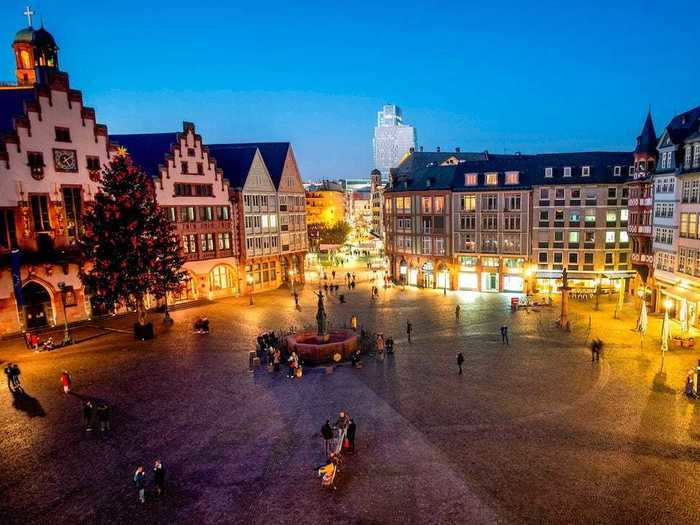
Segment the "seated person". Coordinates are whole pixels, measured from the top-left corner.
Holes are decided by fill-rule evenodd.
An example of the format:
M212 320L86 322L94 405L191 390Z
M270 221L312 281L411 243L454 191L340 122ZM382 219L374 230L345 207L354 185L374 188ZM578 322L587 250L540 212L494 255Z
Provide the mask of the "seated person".
M330 481L333 477L337 468L338 459L336 453L331 453L326 462L326 463L318 468L318 476L323 478L324 481Z

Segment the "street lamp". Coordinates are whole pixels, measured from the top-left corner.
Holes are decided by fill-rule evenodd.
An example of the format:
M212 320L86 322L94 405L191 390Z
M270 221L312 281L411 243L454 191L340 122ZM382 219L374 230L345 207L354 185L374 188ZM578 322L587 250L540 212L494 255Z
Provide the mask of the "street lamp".
M292 290L292 294L296 293L295 292L295 290L294 285L295 287L294 278L295 272L294 268L293 268L289 270L289 274L291 282Z
M66 346L72 344L72 339L70 335L70 331L68 322L66 314L66 301L67 287L65 282L59 282L57 285L61 293L61 298L63 315L64 319L64 331L63 346Z
M599 303L601 279L602 278L598 277L595 280L595 310L599 310Z
M253 284L254 280L252 274L248 274L246 278L247 282L250 292L250 298L249 305L253 305L254 304L253 295Z
M448 270L446 269L444 270L443 271L443 295L446 296L447 286L448 274Z

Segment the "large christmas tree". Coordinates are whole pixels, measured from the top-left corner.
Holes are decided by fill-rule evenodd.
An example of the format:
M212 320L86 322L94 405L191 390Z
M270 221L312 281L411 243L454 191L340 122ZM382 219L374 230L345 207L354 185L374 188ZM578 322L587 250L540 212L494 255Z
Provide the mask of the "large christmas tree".
M94 204L84 215L85 232L81 244L83 254L88 262L81 272L80 277L84 284L93 294L95 301L110 309L123 305L136 309L140 326L146 325L145 297L149 294L161 299L168 291L175 291L181 287L187 273L181 270L184 260L180 254L175 228L157 204L153 182L151 178L133 163L124 150L120 151L101 172L101 191L96 194Z

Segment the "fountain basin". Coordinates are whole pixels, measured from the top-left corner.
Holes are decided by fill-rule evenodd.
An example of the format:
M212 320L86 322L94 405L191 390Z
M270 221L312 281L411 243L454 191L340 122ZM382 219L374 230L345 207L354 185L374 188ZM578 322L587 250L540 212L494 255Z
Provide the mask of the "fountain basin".
M342 360L349 360L352 353L356 351L358 347L358 337L353 330L339 329L329 331L326 337L320 337L316 333L311 331L294 334L287 337L287 343L290 351L294 350L305 361L313 364L317 364L335 362Z

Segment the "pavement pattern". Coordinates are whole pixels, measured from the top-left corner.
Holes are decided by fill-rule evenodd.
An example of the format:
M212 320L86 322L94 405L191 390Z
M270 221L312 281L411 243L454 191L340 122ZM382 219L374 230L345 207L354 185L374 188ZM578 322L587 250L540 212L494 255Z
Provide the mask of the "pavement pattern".
M672 349L662 361L659 349L660 319L652 317L646 338L633 331L637 311L631 303L613 320L613 304L603 301L600 311L572 300L572 333L555 328L558 305L511 313L508 295L391 288L372 301L366 282L347 294L347 305L332 296L326 305L332 325L343 326L354 313L365 328L397 339L397 353L381 361L367 357L361 370L339 365L331 374L307 367L301 380L248 368L248 354L259 331L314 323L315 308L314 284L310 282L301 294L301 311L296 311L288 289L257 295L252 307L245 296L173 312L174 326L160 329L155 341L136 342L126 333L84 327L75 333L87 341L50 353L31 353L18 341L0 341L0 362L19 362L27 398L18 400L5 390L0 395L0 524L124 523L339 524L544 523L698 523L700 408L682 394L685 375L699 357L694 349ZM314 468L323 460L320 428L327 417L333 421L340 410L347 410L357 420L357 451L342 463L336 491L322 490ZM86 398L105 400L113 406L113 430L104 436L82 430L80 401ZM146 464L149 484L146 504L140 505L131 478L137 464ZM167 493L159 498L153 494L150 467L160 457L166 469ZM602 362L593 365L585 343L596 335L607 342ZM213 331L208 335L192 334L191 323L200 315L208 315ZM74 394L64 396L58 378L64 367L74 375ZM106 323L111 329L129 329L129 318ZM503 345L498 328L509 325L510 345ZM465 353L464 375L458 375L455 355ZM412 344L406 342L405 321L413 322ZM461 304L460 320L455 319L455 305Z

